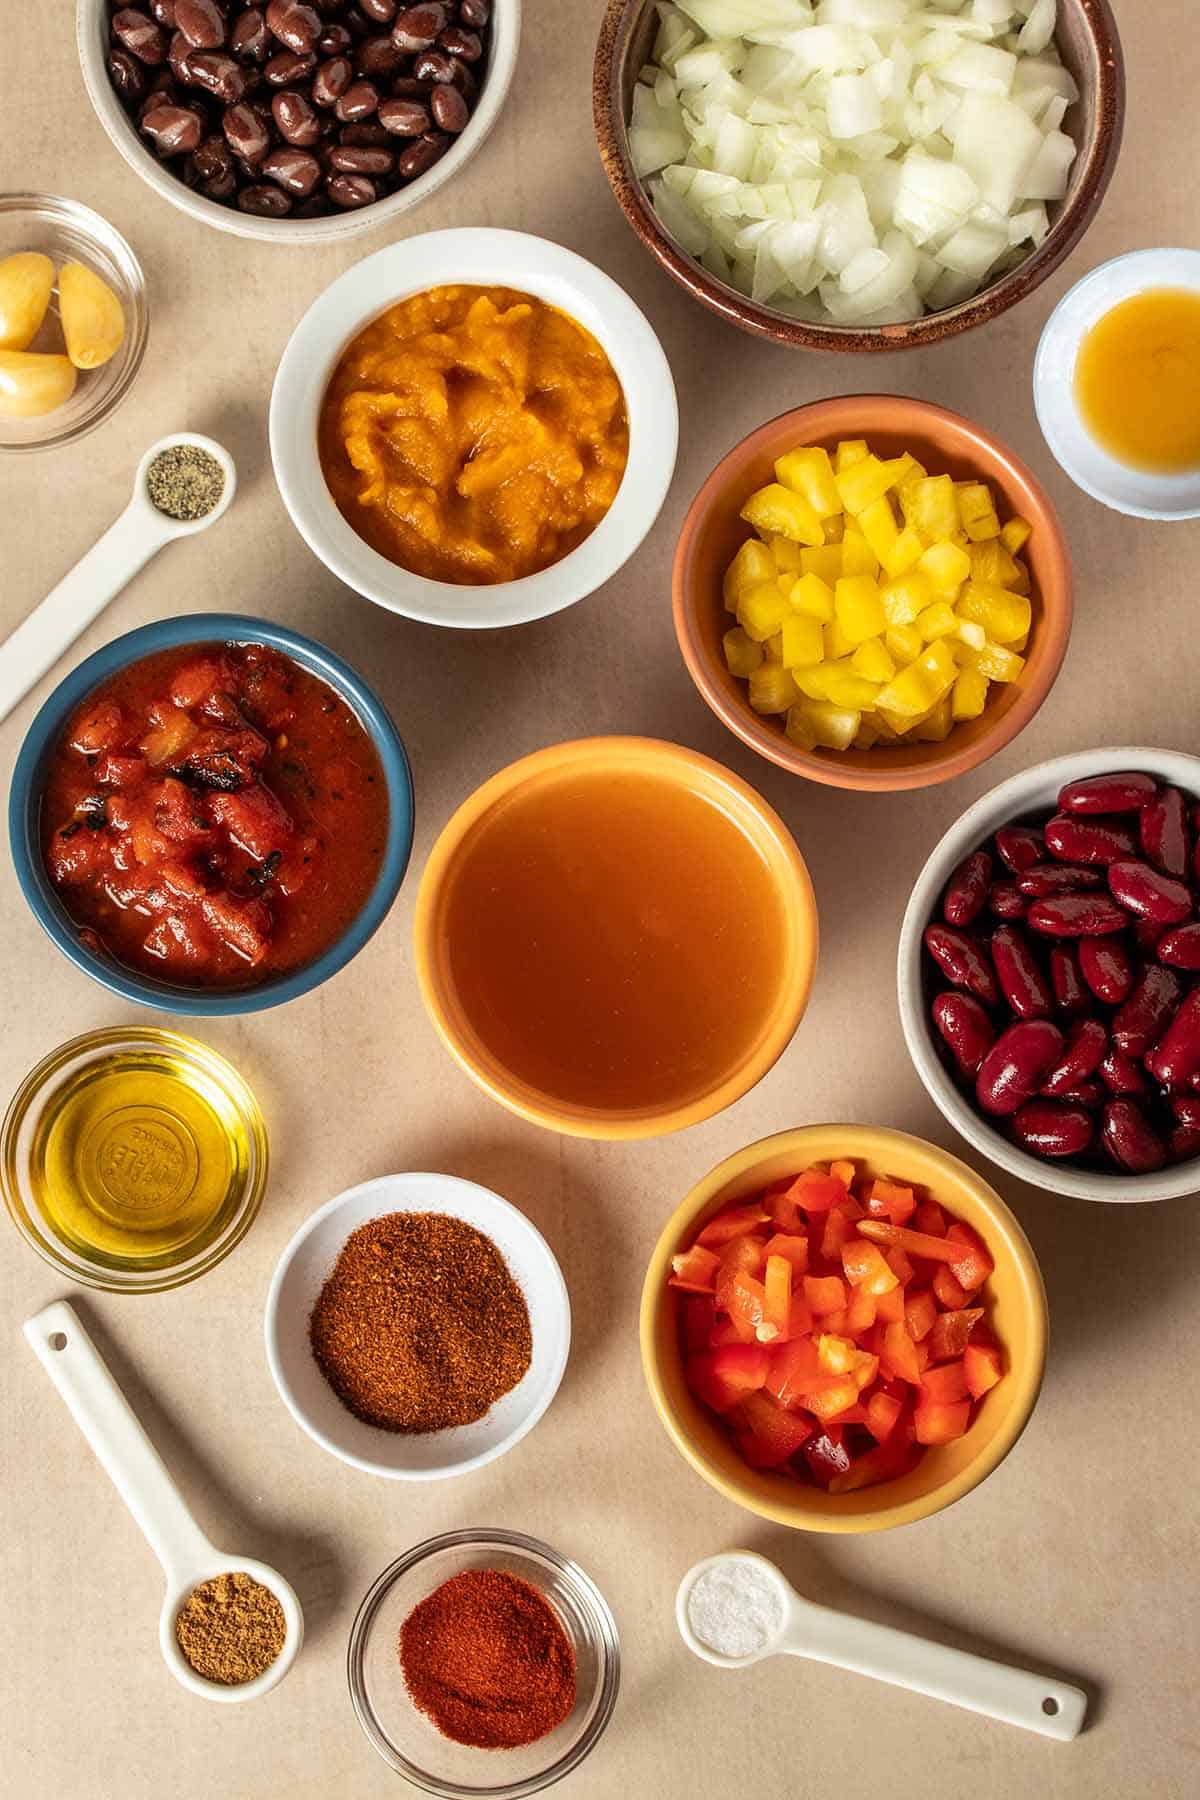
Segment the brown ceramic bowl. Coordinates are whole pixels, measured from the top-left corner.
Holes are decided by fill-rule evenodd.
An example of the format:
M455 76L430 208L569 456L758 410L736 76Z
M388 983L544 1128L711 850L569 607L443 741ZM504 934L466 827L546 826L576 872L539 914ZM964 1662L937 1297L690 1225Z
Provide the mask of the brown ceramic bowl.
M725 456L697 494L683 523L673 567L673 607L677 637L687 666L704 699L723 722L751 748L791 772L837 787L880 792L926 787L968 772L1009 743L1036 713L1057 677L1068 644L1073 610L1071 563L1063 532L1050 499L1029 469L986 429L938 405L902 396L868 394L823 400L785 413L748 435ZM1023 553L1031 570L1032 624L1022 673L1014 684L993 684L984 713L976 720L957 724L944 742L846 751L799 749L785 736L781 721L756 714L749 705L746 684L728 673L722 653L722 635L733 622L723 603L723 574L736 549L753 532L738 515L749 494L772 479L775 458L800 444L833 447L844 438L866 438L875 452L888 457L907 449L935 473L991 482L1003 520L1021 514L1034 528Z
M1125 101L1124 68L1119 38L1108 0L1059 0L1056 43L1080 90L1080 99L1068 112L1063 126L1080 146L1065 199L1051 207L1051 229L1040 247L1013 269L966 301L914 321L879 327L854 327L803 321L753 301L711 275L667 236L633 167L628 147L627 122L638 72L648 59L658 23L653 0L607 0L593 71L593 113L601 157L614 194L638 236L671 276L706 306L730 323L784 345L805 349L885 352L935 343L994 318L1031 293L1068 255L1091 223L1111 178L1121 141Z

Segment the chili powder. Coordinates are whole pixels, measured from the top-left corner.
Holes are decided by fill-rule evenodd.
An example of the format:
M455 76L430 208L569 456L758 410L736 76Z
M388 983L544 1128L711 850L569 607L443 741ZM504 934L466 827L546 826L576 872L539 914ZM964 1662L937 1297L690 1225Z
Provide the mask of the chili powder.
M435 1213L392 1213L369 1222L350 1234L318 1298L310 1319L310 1341L317 1363L342 1403L358 1418L381 1429L403 1433L426 1433L475 1422L520 1381L530 1365L532 1338L526 1303L500 1252L489 1238L461 1220Z
M553 1609L531 1583L510 1573L492 1569L469 1569L449 1579L417 1606L402 1625L398 1648L401 1668L411 1698L444 1736L465 1745L487 1749L510 1748L535 1742L557 1727L573 1711L576 1695L576 1662L573 1648Z

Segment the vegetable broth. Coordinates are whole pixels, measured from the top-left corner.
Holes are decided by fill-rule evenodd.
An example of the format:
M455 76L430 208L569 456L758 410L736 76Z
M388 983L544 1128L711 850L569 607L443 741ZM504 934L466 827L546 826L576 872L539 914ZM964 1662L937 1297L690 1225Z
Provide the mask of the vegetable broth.
M1181 473L1200 466L1200 292L1163 288L1137 294L1111 308L1086 335L1079 349L1075 373L1075 393L1085 425L1103 449L1123 464L1157 474Z

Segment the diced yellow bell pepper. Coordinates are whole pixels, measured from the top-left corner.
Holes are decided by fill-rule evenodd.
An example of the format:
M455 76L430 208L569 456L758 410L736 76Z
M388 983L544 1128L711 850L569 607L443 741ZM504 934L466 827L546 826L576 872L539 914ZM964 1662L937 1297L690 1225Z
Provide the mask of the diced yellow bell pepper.
M736 612L739 595L749 588L773 578L777 569L768 547L756 538L749 538L739 548L725 573L723 587L725 606L731 612Z
M802 495L819 518L823 520L841 511L841 503L828 452L821 446L799 447L776 460L774 470L777 482Z
M823 527L826 544L840 545L843 540L845 531L845 514L839 513L823 520Z
M879 570L878 560L860 531L855 526L847 526L840 549L842 561L840 573L845 576L867 576L876 580Z
M944 600L938 600L923 610L916 621L917 627L926 643L956 634L958 622L953 608Z
M837 443L834 460L834 467L836 472L840 473L857 463L863 461L870 455L869 446L865 440L845 440Z
M956 623L956 637L966 646L974 650L981 650L986 640L986 633L982 625L957 616Z
M763 643L764 658L768 663L783 664L783 648L782 631L773 635Z
M884 635L885 646L899 667L903 667L917 658L924 650L924 641L914 622L898 625L890 625Z
M756 711L763 714L785 713L799 697L799 691L790 671L779 664L767 662L749 675L749 698L751 707Z
M882 695L887 693L886 687L877 701L872 717L890 736L891 740L904 740L917 715L896 712L883 703Z
M959 600L957 609L961 618L981 624L990 638L1001 644L1009 643L1027 633L1031 624L1031 604L1027 598L998 586L969 581Z
M912 730L912 736L919 741L942 742L948 737L953 726L953 718L951 694L948 692L940 699L927 716Z
M923 465L909 452L905 451L898 457L894 459L892 464L894 471L893 485L898 489L915 481L926 477L927 472Z
M886 574L891 578L897 578L917 566L925 546L920 536L911 526L906 525L898 533L890 551L881 560Z
M856 647L856 640L852 640L847 636L836 617L833 621L823 626L823 634L825 649L825 658L831 662L850 655Z
M903 485L900 495L905 521L917 531L927 545L949 537L961 525L953 480L949 475L926 478Z
M887 683L896 673L896 663L881 637L876 636L865 640L858 646L851 658L851 668L859 675L874 683Z
M1015 557L1032 535L1032 526L1027 520L1018 515L1007 521L1001 530L1001 539L1008 551Z
M789 591L789 602L794 609L823 623L828 623L834 618L834 591L831 585L813 572L801 576L793 582Z
M862 750L870 750L879 741L882 734L876 725L864 719L860 724L859 730L851 744L851 749Z
M816 745L842 751L850 746L860 727L861 715L858 711L835 706L828 702L805 699L794 709L811 732Z
M989 485L981 482L961 482L956 484L956 501L961 525L972 543L1000 536L1000 526Z
M1012 587L1019 576L1018 566L1000 538L992 538L983 542L971 544L968 549L971 565L971 580L1007 588Z
M778 578L773 578L743 591L739 598L737 609L738 622L750 638L762 643L781 629L783 621L791 613L790 601L782 590Z
M843 571L843 547L839 544L816 547L806 547L801 550L801 571L805 574L815 574L832 587Z
M725 633L722 641L726 665L730 673L744 680L763 663L764 653L761 645L748 637L742 628L734 627Z
M1006 647L1012 651L1022 655L1027 647L1029 633L1025 633L1020 637L1014 640Z
M913 718L928 711L949 689L959 672L953 654L944 640L938 640L929 647L922 656L900 672L880 693L877 704L893 712Z
M885 566L889 555L894 548L899 537L899 531L889 498L885 495L865 509L858 517L858 527L878 561Z
M772 534L767 542L776 571L781 574L798 574L801 570L801 546L793 540L778 534Z
M874 705L881 687L879 682L870 680L855 672L850 661L843 660L837 663L821 665L826 677L826 698L835 705L852 710L870 710Z
M824 536L820 521L811 507L803 497L776 483L770 483L753 493L742 507L740 516L763 533L777 533L813 547L824 543Z
M888 625L907 625L913 623L922 611L931 604L935 596L933 585L920 570L914 570L885 584L879 592Z
M835 617L847 639L855 645L870 637L881 635L887 623L876 583L869 576L844 576L838 580L835 590Z
M923 553L917 567L928 579L936 595L953 600L962 583L970 577L970 560L966 551L947 540L939 540L929 546Z
M1027 566L1020 556L1015 556L1014 560L1015 566L1015 574L1008 584L1012 591L1025 595L1029 595L1031 591L1031 581L1029 571Z
M1024 666L1024 659L1018 654L988 639L982 651L969 653L969 665L992 681L1007 683L1017 680Z
M886 494L894 479L893 464L883 462L871 453L864 458L839 471L835 477L845 512L858 515Z
M953 718L957 720L970 720L979 717L984 712L989 684L988 678L976 669L963 669L958 676L951 692Z
M801 702L789 708L785 722L785 734L791 743L808 753L817 748L817 738L814 729L801 709Z
M824 649L821 623L816 618L794 611L784 621L782 628L782 660L785 667L792 669L821 662L824 655Z

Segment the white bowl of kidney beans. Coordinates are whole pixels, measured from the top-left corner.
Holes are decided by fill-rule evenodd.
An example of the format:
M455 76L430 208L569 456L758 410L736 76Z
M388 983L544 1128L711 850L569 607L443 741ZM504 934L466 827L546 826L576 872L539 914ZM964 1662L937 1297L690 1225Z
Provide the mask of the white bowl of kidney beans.
M946 1118L979 1150L1013 1174L1045 1189L1093 1200L1131 1202L1171 1197L1200 1190L1200 758L1163 750L1119 747L1067 755L1016 775L980 799L941 839L916 883L901 929L897 975L902 1027L919 1076Z
M195 219L240 236L292 243L343 238L395 218L438 190L478 148L499 116L514 71L520 28L520 0L265 0L136 0L78 0L77 37L86 86L101 122L126 161L159 193Z

